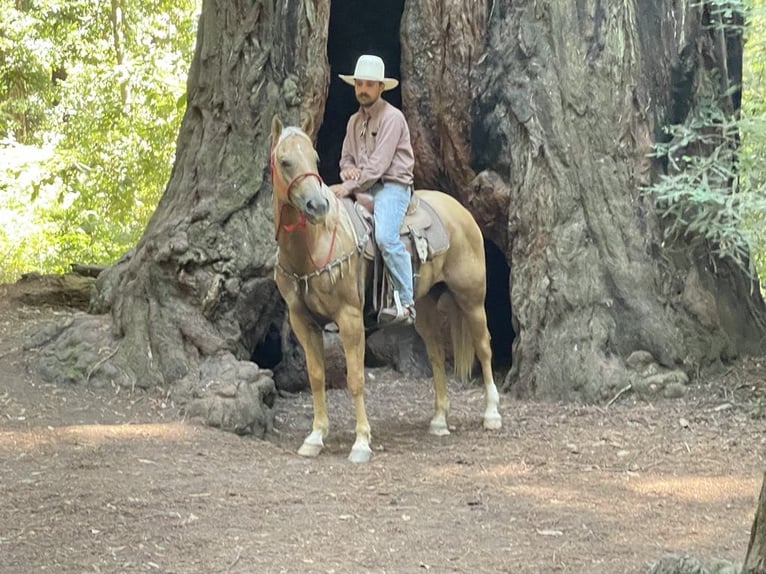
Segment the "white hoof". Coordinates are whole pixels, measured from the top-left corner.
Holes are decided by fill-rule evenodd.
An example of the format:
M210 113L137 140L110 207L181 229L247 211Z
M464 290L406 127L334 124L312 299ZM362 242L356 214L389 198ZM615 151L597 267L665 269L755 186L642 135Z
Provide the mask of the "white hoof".
M301 456L313 458L318 456L324 448L323 438L326 433L320 430L313 430L306 438L297 453Z
M483 426L485 430L497 430L501 429L502 425L502 417L498 414L490 416L485 416L483 422Z
M304 442L300 448L299 447L298 454L301 456L309 458L314 458L318 456L321 452L323 448L323 445L312 444Z
M446 436L450 434L450 432L446 424L442 422L435 422L431 421L429 428L429 433L436 436Z
M353 463L365 463L369 462L372 456L372 451L368 445L354 445L349 455L348 460Z

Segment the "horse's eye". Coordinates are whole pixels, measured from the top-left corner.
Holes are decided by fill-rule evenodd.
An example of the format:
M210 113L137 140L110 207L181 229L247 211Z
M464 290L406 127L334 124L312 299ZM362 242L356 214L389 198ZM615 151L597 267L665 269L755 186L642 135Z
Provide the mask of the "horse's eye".
M286 169L290 167L291 165L291 163L289 159L285 158L281 158L280 161L280 165L284 168Z

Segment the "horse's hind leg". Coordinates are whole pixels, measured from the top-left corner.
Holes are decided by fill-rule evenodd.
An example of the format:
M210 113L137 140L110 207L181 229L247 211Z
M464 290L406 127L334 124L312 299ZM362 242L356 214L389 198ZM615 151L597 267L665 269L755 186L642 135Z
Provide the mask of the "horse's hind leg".
M425 343L432 370L435 395L435 411L430 423L429 432L436 435L448 435L449 431L447 423L447 417L449 409L449 402L447 390L447 380L445 370L445 355L440 330L440 317L437 310L437 301L430 294L416 301L416 316L415 327Z
M329 432L329 419L327 413L325 389L325 375L324 348L322 332L314 322L291 312L290 321L297 338L305 352L308 376L312 393L313 407L313 420L312 431L305 439L298 451L299 455L307 457L315 457L319 455L324 446L323 440Z
M366 413L364 398L364 355L365 347L364 326L361 310L356 307L348 307L336 319L346 359L347 377L347 387L352 397L354 403L356 416L356 439L348 458L351 462L360 463L368 462L372 454L370 446L371 435L370 428Z
M497 430L503 426L503 420L498 409L500 398L492 371L492 348L489 342L489 330L487 326L487 315L484 309L484 293L476 293L475 285L465 290L456 289L450 285L450 290L463 314L463 318L471 334L474 350L481 366L481 371L484 382L484 428L488 430Z
M471 334L475 352L481 366L485 391L485 410L483 416L483 427L488 430L496 430L502 427L502 419L498 409L499 403L499 395L494 380L492 371L490 338L487 324L486 313L482 302L476 303L477 297L462 300L458 297L457 302L460 307ZM483 301L483 297L479 300Z

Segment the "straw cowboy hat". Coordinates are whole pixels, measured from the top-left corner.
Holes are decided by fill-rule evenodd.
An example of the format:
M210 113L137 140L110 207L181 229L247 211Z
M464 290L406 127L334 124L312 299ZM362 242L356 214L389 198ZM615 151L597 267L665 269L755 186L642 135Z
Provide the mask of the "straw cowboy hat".
M353 75L347 75L339 74L339 77L345 82L353 86L356 79L361 80L367 80L383 82L384 86L384 90L390 90L394 88L399 84L398 80L385 77L385 68L383 60L380 57L372 55L363 55L358 58L355 70Z

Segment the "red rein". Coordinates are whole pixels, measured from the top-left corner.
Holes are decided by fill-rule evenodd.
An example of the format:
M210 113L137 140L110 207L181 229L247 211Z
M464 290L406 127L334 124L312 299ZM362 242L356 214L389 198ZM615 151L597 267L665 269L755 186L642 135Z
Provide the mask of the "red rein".
M290 181L285 190L285 195L288 202L281 202L280 211L278 215L276 234L278 238L280 228L289 233L298 230L303 230L306 243L306 250L312 264L316 270L320 270L327 266L331 261L333 255L337 232L338 223L337 218L333 229L329 251L325 260L321 266L314 259L308 244L307 223L306 213L292 205L290 197L290 192L294 185L308 177L315 177L319 181L320 185L325 185L320 175L315 172L306 172L297 175ZM297 222L292 224L281 224L282 218L282 210L288 205L290 205L299 212L299 218ZM276 184L277 180L281 181L275 168L274 155L273 150L270 156L270 166L272 178L272 185Z

